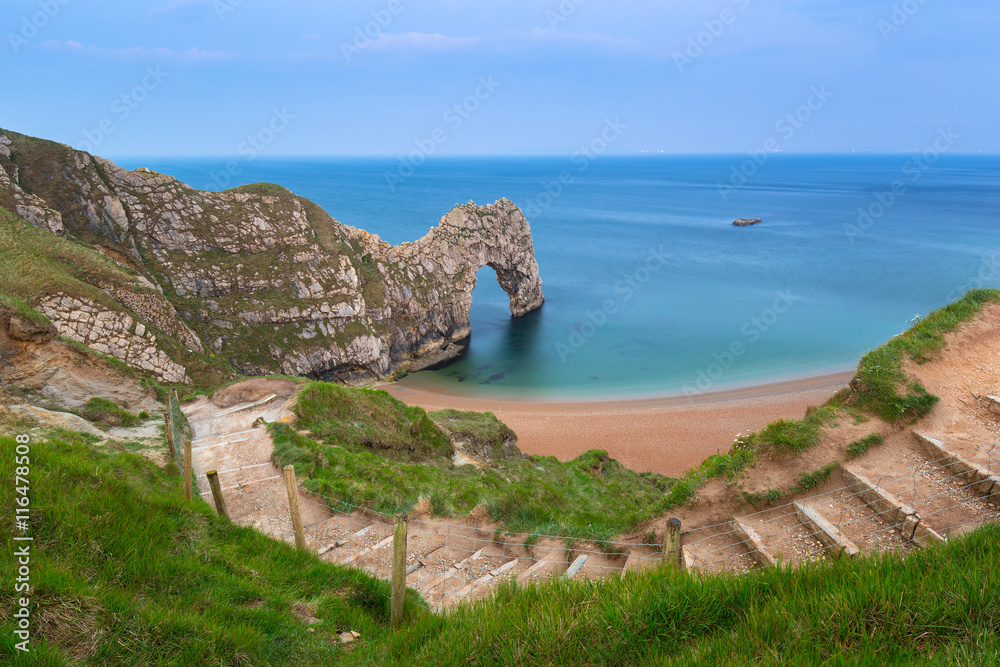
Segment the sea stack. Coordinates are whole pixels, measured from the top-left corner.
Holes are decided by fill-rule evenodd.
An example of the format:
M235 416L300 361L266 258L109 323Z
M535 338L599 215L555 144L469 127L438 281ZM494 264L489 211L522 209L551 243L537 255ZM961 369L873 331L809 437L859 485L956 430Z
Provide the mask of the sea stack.
M745 226L749 226L757 224L762 222L761 218L737 218L732 224L739 227Z

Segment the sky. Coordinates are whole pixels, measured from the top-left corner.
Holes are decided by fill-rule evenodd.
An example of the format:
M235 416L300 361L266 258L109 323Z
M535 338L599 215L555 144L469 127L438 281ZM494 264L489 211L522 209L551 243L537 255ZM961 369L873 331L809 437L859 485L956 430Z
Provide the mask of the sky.
M428 155L565 155L598 142L609 153L743 153L750 151L894 153L928 148L942 131L959 136L953 152L1000 153L1000 3L994 0L382 0L367 1L259 0L4 0L0 52L0 127L55 140L108 157L230 155L252 151L269 156L342 155L402 156L416 150Z

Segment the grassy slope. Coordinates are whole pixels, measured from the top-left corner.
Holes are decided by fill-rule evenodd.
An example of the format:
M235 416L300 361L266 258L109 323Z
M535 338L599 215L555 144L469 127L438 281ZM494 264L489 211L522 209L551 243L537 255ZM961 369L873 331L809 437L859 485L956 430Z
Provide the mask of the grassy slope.
M319 382L310 384L298 398L296 428L310 431L309 438L282 424L272 425L276 457L282 465L293 463L308 489L335 499L389 513L411 508L422 495L430 500L436 514L463 515L482 504L508 531L572 536L602 540L629 531L664 507L664 490L671 482L665 477L633 473L600 451L590 451L565 464L552 457L517 456L494 459L486 469L451 464L451 447L440 428L419 408L405 406L386 392L349 389ZM470 413L445 413L436 416L452 428L459 428L487 440L502 437L507 427L491 416L480 415L477 422Z
M875 415L890 423L924 416L932 410L939 398L929 394L921 384L907 376L902 366L904 360L909 359L917 363L924 363L945 346L944 336L979 313L985 304L1000 302L1000 291L993 289L975 289L967 293L962 299L933 312L910 329L862 357L855 379L851 383L852 394L847 400L860 409Z
M494 597L455 611L433 635L421 624L351 656L346 664L604 665L891 664L995 664L1000 654L1000 575L1000 527L993 525L968 538L902 559L861 560L795 569L767 569L743 575L697 577L682 573L648 572L596 583L556 581L540 587L505 588Z
M62 292L74 297L94 301L111 310L128 313L136 317L97 285L104 283L119 285L138 292L147 290L139 284L131 268L126 268L77 240L59 238L28 223L6 209L0 208L0 306L6 306L37 321L45 316L31 314L31 308L25 310L24 306L34 306L42 296ZM220 360L213 360L209 356L189 351L183 343L164 331L151 327L156 334L158 343L171 357L184 365L195 383L203 385L218 385L234 375L232 369Z
M772 569L741 576L699 577L656 570L598 583L554 581L538 587L504 587L499 594L439 618L411 605L405 626L395 634L388 631L387 584L329 563L259 534L218 520L204 503L184 501L175 468L165 472L132 454L106 455L64 436L61 440L33 443L31 466L34 550L32 564L34 637L30 656L13 655L12 592L0 590L0 663L16 665L63 665L75 656L87 665L461 665L585 664L598 665L707 664L899 664L992 664L1000 655L1000 528L993 526L908 558L849 561L793 570ZM362 639L350 650L338 646L336 630L360 631ZM12 502L6 495L1 520L5 534L11 530ZM13 478L12 456L0 457L0 478ZM12 549L4 548L0 561L3 571L13 571ZM11 452L14 440L0 437L0 451ZM311 626L303 621L302 612L322 620Z
M185 501L175 466L167 473L134 454L103 454L72 438L47 442L35 441L31 450L32 570L34 624L48 640L36 639L31 664L56 665L75 652L92 653L87 665L202 665L329 664L341 652L335 630L353 629L375 642L386 634L389 586L357 571L336 567L248 529L220 522L206 503ZM0 589L0 662L6 664L12 649L12 586ZM14 440L0 437L0 477L12 485ZM12 534L13 500L5 492L1 522L4 534ZM0 557L0 568L7 573L15 571L10 542ZM292 611L297 606L323 621L307 627Z

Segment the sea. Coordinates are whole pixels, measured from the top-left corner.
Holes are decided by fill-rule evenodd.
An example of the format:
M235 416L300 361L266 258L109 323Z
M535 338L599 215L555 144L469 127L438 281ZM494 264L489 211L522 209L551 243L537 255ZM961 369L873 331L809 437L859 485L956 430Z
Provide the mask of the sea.
M206 158L124 158L117 161L130 169L143 166L172 175L198 189L219 190L254 182L275 182L320 204L338 221L367 230L394 244L418 239L458 202L489 203L506 196L524 210L530 223L546 302L539 311L512 319L508 300L490 267L481 268L474 292L468 348L459 359L419 374L426 381L450 393L538 400L577 400L688 395L851 370L863 354L974 287L1000 287L1000 156L913 153L893 155L670 155L462 158L269 158L262 156ZM760 224L739 228L732 224L736 218L761 218Z

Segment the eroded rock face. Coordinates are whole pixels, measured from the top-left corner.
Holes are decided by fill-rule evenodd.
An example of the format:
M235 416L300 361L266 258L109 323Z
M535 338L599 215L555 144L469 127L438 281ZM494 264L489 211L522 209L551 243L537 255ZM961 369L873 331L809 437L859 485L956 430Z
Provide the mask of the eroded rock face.
M24 183L45 212L28 221L59 234L53 215L72 233L96 245L109 246L143 270L137 281L153 284L165 297L162 303L146 294L141 303L124 291L100 285L127 310L173 335L192 349L220 356L245 374L285 373L351 381L382 379L397 370L411 370L458 353L456 342L470 335L469 313L477 269L490 265L509 297L511 314L517 317L542 305L543 297L529 223L514 204L505 198L483 207L471 203L454 208L420 240L393 247L371 234L339 223L313 203L274 185L247 186L219 193L197 191L173 178L144 169L132 171L71 148L4 131L9 142L0 153L0 205L7 206L24 198ZM65 329L75 331L77 322L69 320ZM170 324L178 312L185 322ZM52 319L61 327L61 311Z

